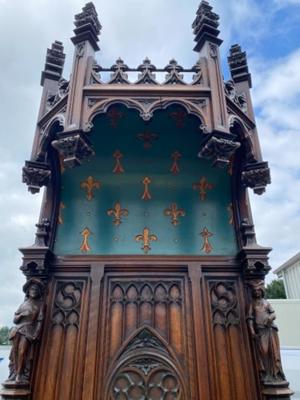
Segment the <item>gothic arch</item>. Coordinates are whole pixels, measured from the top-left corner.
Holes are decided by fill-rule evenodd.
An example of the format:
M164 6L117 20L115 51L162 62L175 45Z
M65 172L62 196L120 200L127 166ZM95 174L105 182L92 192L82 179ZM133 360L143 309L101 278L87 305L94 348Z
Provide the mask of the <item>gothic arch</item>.
M103 99L93 105L90 110L87 119L87 124L92 123L93 119L99 114L103 114L107 112L110 107L117 104L125 105L129 109L131 108L139 111L141 118L145 121L151 120L156 110L164 110L173 105L178 105L183 107L188 114L196 116L200 121L199 127L202 129L207 126L206 120L201 109L204 105L205 100L200 99L194 102L191 100L174 97L173 98L149 97L142 98L138 100L134 98L127 98L113 97L115 98Z
M57 133L63 131L65 124L65 118L63 114L58 114L53 117L48 123L42 131L37 153L37 159L43 161L43 159L48 151L48 147L51 142L54 138L56 134Z

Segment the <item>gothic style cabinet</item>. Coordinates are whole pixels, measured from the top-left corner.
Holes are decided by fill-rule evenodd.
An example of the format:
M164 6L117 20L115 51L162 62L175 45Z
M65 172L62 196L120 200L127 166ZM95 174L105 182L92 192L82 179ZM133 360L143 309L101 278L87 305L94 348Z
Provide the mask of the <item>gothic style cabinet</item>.
M9 376L2 388L2 399L65 400L265 400L290 399L291 393L281 367L277 329L274 323L275 314L265 298L264 279L269 270L268 259L269 248L260 247L256 242L247 193L248 187L261 195L270 181L269 165L262 160L250 97L251 77L248 70L246 55L237 44L230 49L229 63L232 79L224 83L220 67L218 17L206 1L201 2L193 27L199 60L192 68L184 69L173 58L165 68L156 68L147 57L137 69L130 68L119 58L111 68L100 67L94 59L101 27L94 5L89 2L75 18L73 67L70 82L62 77L65 56L62 44L56 41L48 51L42 78L43 93L31 158L23 167L23 180L33 194L45 185L45 194L34 245L21 249L23 257L22 271L28 279L24 287L25 300L16 312L11 337L12 347ZM155 72L166 72L164 82L157 81ZM131 81L131 72L137 72L136 81Z

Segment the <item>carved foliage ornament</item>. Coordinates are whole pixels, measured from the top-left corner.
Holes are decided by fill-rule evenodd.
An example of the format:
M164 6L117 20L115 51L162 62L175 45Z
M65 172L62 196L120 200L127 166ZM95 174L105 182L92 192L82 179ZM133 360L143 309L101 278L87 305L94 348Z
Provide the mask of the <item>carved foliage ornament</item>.
M24 184L25 182L28 186L28 190L33 194L38 193L41 187L47 185L50 179L51 173L50 167L47 164L38 162L26 161L24 166L22 170L22 179Z
M264 193L267 185L271 183L270 169L265 161L261 163L256 163L247 165L242 173L241 179L244 186L252 188L256 194L260 195Z
M143 62L138 68L141 72L138 76L138 80L137 80L136 84L152 84L156 85L159 83L156 81L156 77L154 73L152 72L156 70L156 68L151 62L149 58L146 58Z
M76 133L68 135L52 142L52 146L63 156L63 163L66 168L72 168L81 164L83 160L95 154L88 139L85 134L76 132Z
M198 155L200 158L213 159L213 166L217 167L222 168L228 167L231 158L236 151L241 145L240 143L232 140L219 137L213 135L209 139L204 145L200 151Z
M165 68L165 69L168 73L166 76L165 82L164 83L165 85L176 84L186 85L186 84L183 79L183 74L179 74L183 69L178 63L176 60L172 59L169 63Z

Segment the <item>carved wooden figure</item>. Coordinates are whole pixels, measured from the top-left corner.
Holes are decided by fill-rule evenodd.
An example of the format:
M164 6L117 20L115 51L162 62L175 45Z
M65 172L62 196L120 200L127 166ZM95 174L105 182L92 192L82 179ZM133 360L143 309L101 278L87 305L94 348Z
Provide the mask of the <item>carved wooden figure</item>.
M41 280L32 278L24 284L23 290L26 296L24 301L15 312L14 321L15 326L11 330L9 338L12 345L10 356L10 373L6 385L13 383L17 385L29 384L33 355L34 346L40 337L44 315L44 308L43 295L45 287Z
M265 293L264 282L260 280L249 283L252 291L252 301L249 308L248 322L249 330L255 341L259 363L260 374L261 378L264 383L270 383L286 381L286 379L282 369L280 353L280 347L278 335L278 329L274 322L276 318L275 312L269 302L265 298Z
M183 68L174 58L164 67L155 67L147 57L137 68L129 66L120 58L110 67L100 66L96 58L101 27L93 2L87 3L75 17L73 67L69 81L63 77L65 55L62 43L56 40L48 51L41 81L43 92L31 157L23 167L23 180L32 194L46 187L34 245L20 249L23 256L21 269L27 279L25 300L15 315L15 327L11 333L12 347L9 380L3 383L2 399L62 400L289 400L292 393L282 371L277 330L274 323L275 315L264 296L263 281L270 268L268 259L271 249L257 245L248 197L248 188L261 195L270 181L269 164L262 159L251 98L251 81L246 54L239 45L232 46L228 60L231 76L229 83L223 80L220 57L219 18L207 1L203 0L198 8L193 26L198 61L193 67ZM138 77L131 83L132 71ZM47 284L47 297L42 294Z

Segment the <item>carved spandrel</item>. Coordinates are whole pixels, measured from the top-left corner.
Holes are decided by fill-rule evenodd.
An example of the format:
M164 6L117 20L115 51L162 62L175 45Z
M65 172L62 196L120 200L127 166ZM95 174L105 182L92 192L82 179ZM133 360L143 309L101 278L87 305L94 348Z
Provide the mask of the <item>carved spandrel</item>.
M23 387L29 384L32 366L33 351L37 341L39 341L44 317L45 308L43 299L45 288L44 284L40 279L32 278L27 281L23 287L23 290L25 294L25 300L19 307L15 313L14 320L15 325L10 332L9 340L11 341L12 346L10 354L9 375L8 380L4 383L4 387L9 387L13 385Z
M239 325L240 321L236 291L234 282L224 281L218 282L210 282L210 290L212 313L212 321L214 326L219 325L225 328L229 327L231 325Z

